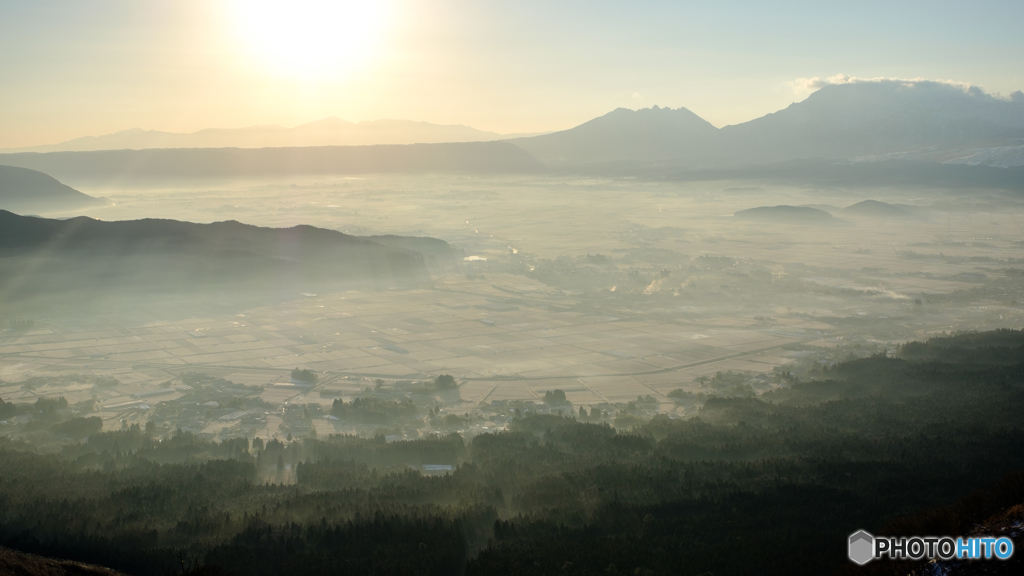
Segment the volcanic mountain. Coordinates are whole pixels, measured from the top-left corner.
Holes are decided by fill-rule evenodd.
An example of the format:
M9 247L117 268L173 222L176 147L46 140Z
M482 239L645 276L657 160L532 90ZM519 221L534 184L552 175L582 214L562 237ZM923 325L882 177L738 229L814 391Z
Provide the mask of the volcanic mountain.
M549 165L575 166L610 163L621 165L671 165L678 168L715 168L811 159L869 161L873 159L905 159L953 161L966 154L976 164L991 155L1002 166L1013 165L1013 158L1024 155L1014 152L1024 140L1024 94L1016 91L1008 100L986 93L979 88L932 81L878 80L829 85L784 109L747 122L718 129L685 108L618 109L568 130L532 137L509 140Z

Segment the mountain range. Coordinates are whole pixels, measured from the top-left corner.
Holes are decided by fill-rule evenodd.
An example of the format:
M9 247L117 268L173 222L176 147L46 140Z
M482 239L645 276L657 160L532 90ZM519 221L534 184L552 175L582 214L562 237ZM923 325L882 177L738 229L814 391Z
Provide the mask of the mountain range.
M30 168L61 178L103 179L140 177L231 178L282 175L411 172L524 173L549 171L612 175L652 175L691 178L744 178L766 173L775 179L814 178L824 181L862 181L897 185L925 177L929 185L952 181L988 187L1024 188L1024 93L1015 92L1005 99L975 88L939 81L877 80L828 85L784 109L744 123L717 128L685 108L617 109L568 130L500 141L402 145L235 148L222 147L0 154L0 164ZM336 133L331 126L339 123L385 134L387 123L348 123L331 119L289 130L297 134ZM465 127L443 127L453 139L484 134ZM263 129L255 129L246 146L261 145ZM241 131L230 136L245 139ZM219 142L211 135L209 146Z
M1006 166L1024 166L1024 94L1015 91L1009 99L1000 99L977 88L967 88L943 82L884 80L828 85L784 109L747 122L717 129L686 108L618 109L569 130L511 141L550 166L597 164L668 166L678 169L731 167L810 159L846 160L866 162L892 158Z
M542 171L544 166L522 149L506 142L482 142L394 145L290 147L274 148L189 148L0 154L0 164L30 168L64 180L70 179L197 178L248 178L299 175L330 175L372 173L517 173Z
M384 119L356 122L330 117L289 128L277 125L252 126L234 129L205 129L190 133L180 133L134 128L100 136L86 136L55 144L20 148L0 149L0 153L116 150L131 149L137 150L160 148L253 148L276 147L343 146L491 141L526 135L493 133L462 125L444 125L406 120Z

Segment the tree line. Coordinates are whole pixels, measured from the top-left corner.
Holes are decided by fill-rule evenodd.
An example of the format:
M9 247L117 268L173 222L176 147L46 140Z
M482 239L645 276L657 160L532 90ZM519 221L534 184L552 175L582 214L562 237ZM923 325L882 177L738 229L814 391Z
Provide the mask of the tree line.
M400 441L342 435L263 442L239 438L216 443L182 431L160 438L151 426L98 433L77 422L88 435L55 453L41 453L22 441L0 440L0 544L39 554L96 563L139 575L180 573L182 550L198 559L204 570L247 575L328 574L707 574L824 574L846 570L846 536L860 528L878 532L923 510L949 504L1024 468L1024 362L1012 362L1004 351L1024 346L1024 333L1006 331L946 337L899 350L896 357L880 355L824 367L821 379L794 382L757 397L708 398L697 417L683 419L660 415L625 430L561 415L530 414L513 419L508 430L466 439L457 434ZM1011 483L1000 492L1000 503L1024 499L1024 482ZM374 415L375 407L342 403L336 409ZM452 466L450 474L423 472L429 464ZM400 401L385 410L406 410Z

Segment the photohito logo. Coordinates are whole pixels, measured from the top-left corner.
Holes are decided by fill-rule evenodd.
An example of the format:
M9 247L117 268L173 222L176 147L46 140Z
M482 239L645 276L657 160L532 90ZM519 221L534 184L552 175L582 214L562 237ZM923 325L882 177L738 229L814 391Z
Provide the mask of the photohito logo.
M1012 540L1006 537L979 537L965 538L912 536L908 537L874 536L862 529L848 536L848 555L851 561L863 565L872 560L887 556L893 559L940 559L944 560L957 559L993 559L1006 560L1012 556L1014 547Z

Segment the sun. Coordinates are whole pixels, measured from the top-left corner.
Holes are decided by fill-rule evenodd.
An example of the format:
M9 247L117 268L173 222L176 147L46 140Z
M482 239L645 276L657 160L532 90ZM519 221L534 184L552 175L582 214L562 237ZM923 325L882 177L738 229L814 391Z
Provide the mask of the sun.
M231 19L242 42L257 61L257 65L277 74L307 79L319 79L340 76L367 62L377 47L388 15L389 3L384 0L355 1L351 0L230 0Z

